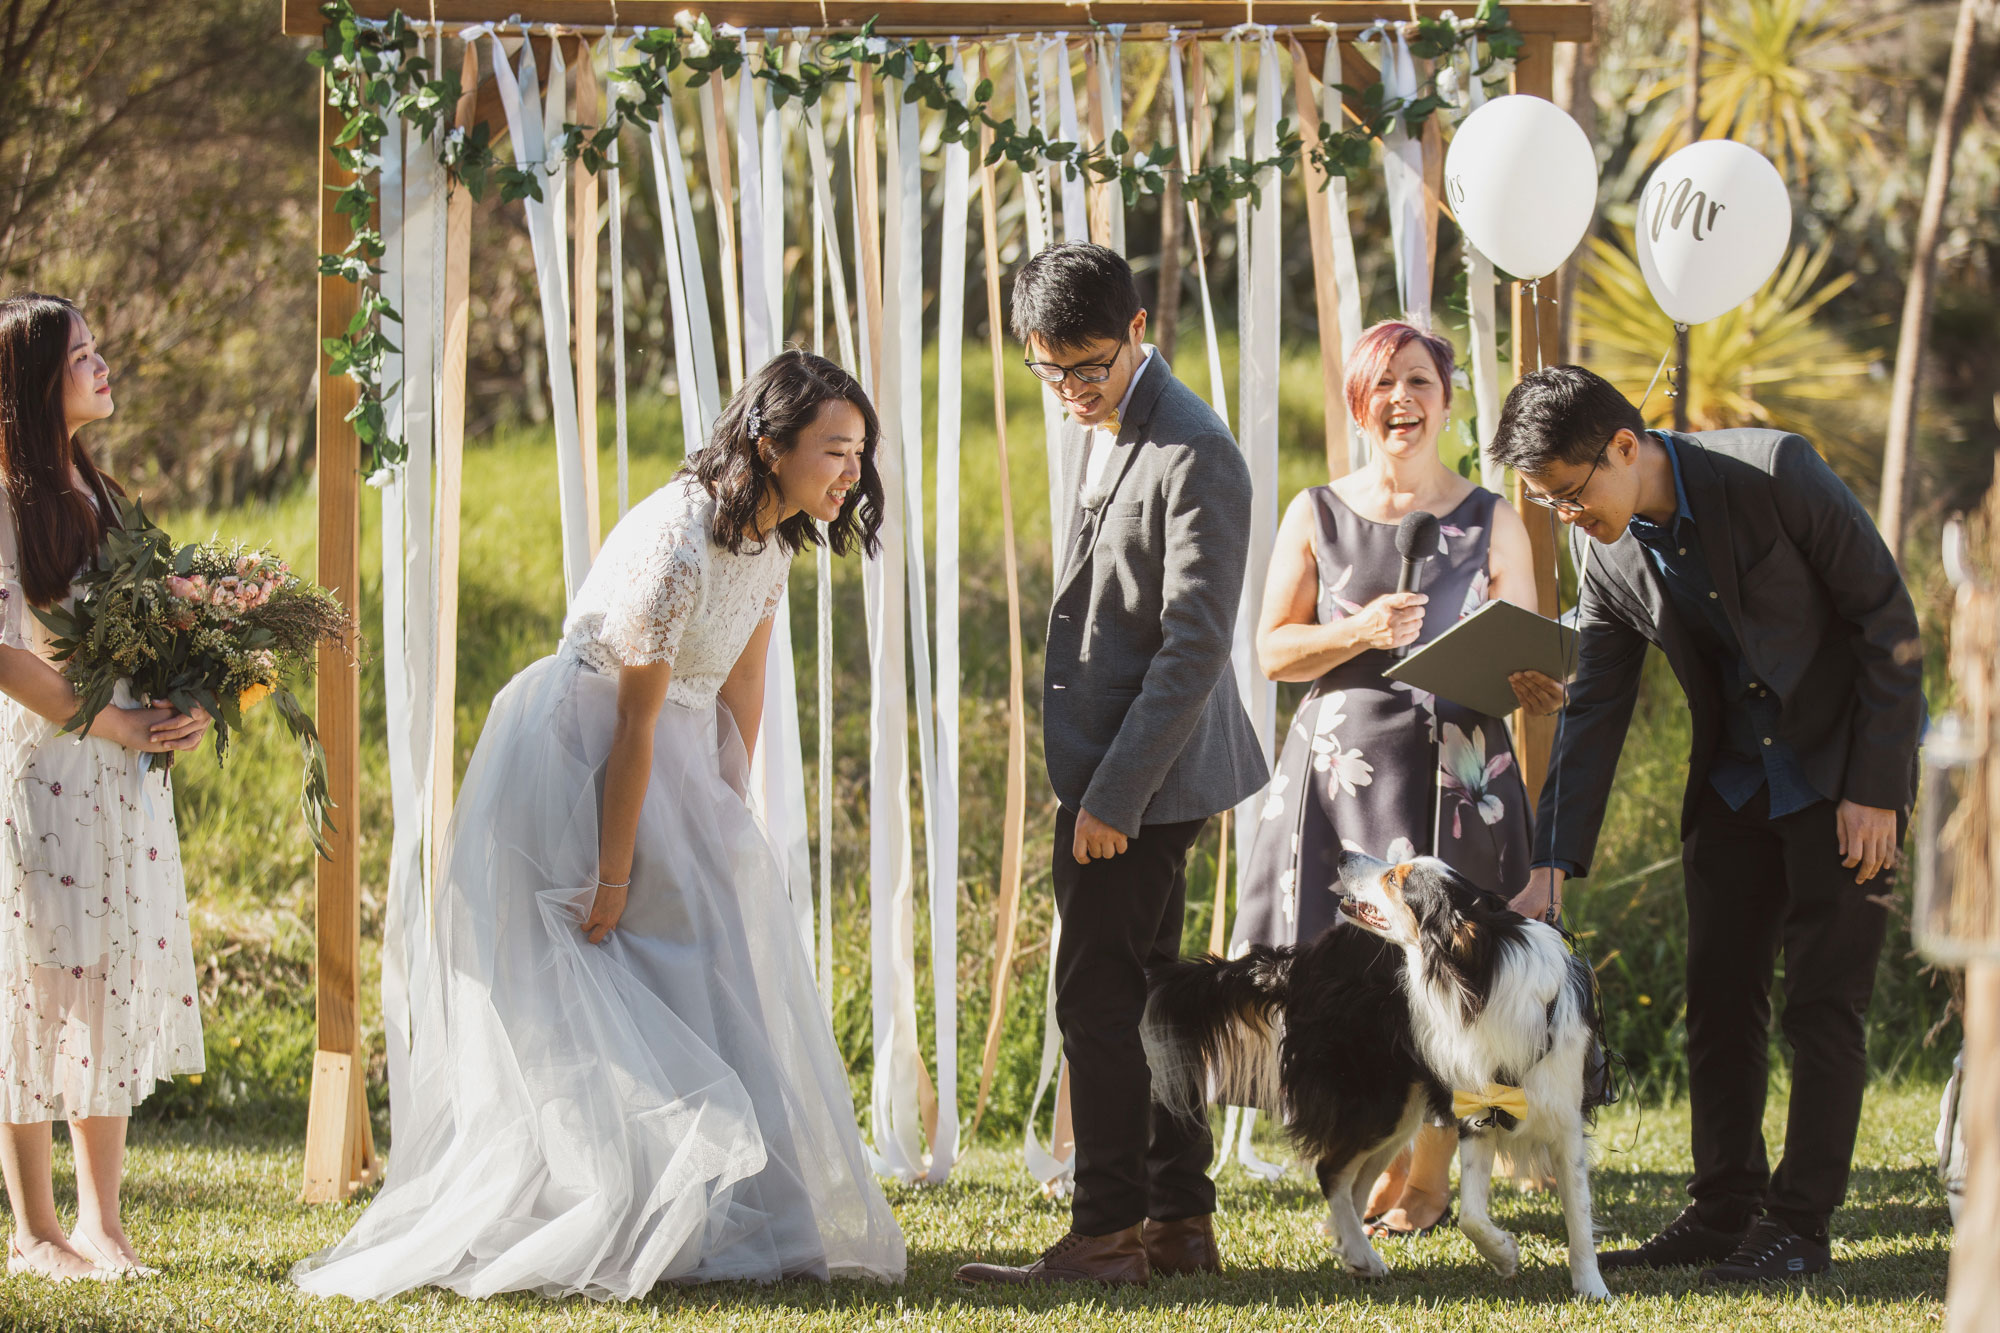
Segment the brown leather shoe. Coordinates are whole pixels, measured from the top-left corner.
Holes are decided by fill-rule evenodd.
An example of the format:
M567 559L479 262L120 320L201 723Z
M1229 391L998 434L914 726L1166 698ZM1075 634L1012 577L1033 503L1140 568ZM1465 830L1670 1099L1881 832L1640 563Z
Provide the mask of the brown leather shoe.
M1149 1219L1143 1224L1142 1238L1150 1268L1154 1274L1168 1276L1199 1273L1219 1274L1221 1270L1219 1251L1214 1235L1212 1215L1200 1216L1163 1222Z
M1140 1225L1102 1236L1086 1236L1071 1231L1049 1249L1034 1263L1020 1267L978 1263L961 1266L955 1274L958 1281L970 1284L1027 1284L1093 1281L1109 1285L1145 1285L1151 1274Z

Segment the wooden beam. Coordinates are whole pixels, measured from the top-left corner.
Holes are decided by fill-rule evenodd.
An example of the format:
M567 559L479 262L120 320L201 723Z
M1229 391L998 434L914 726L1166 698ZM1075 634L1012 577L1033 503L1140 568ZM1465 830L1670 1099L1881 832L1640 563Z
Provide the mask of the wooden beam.
M1541 365L1554 363L1561 358L1561 328L1551 279L1551 290L1537 301L1529 283L1513 284L1513 353L1515 380ZM1531 542L1538 600L1544 614L1555 614L1558 603L1557 539L1546 510L1530 504L1522 493L1518 474L1514 481L1514 502L1527 524ZM1557 722L1556 716L1536 717L1521 709L1514 716L1515 749L1530 804L1537 802L1548 767ZM1554 41L1550 36L1527 36L1513 78L1513 91L1549 98L1552 94ZM1509 13L1518 13L1533 7L1521 5Z
M885 35L1084 32L1094 23L1125 23L1127 40L1162 40L1169 29L1223 31L1245 22L1246 5L1239 0L1144 0L1115 3L956 3L939 0L878 0L874 3L819 3L815 0L738 0L734 3L690 4L682 0L403 0L353 0L353 8L363 17L382 19L400 7L411 18L435 17L446 25L508 20L590 27L618 24L621 28L673 26L677 14L691 10L743 28L802 27L818 32L854 30L875 16L877 32ZM1404 3L1378 3L1370 0L1256 0L1254 21L1311 32L1313 18L1360 25L1378 18L1436 17L1473 8L1472 0L1414 0ZM1509 17L1522 34L1566 41L1590 40L1593 8L1587 0L1549 0L1510 6ZM284 0L283 31L290 36L317 36L323 27L316 0Z
M362 1083L366 1066L359 1033L359 933L358 836L359 664L352 651L323 647L317 656L316 723L326 754L334 827L327 835L330 855L316 861L315 971L317 1048L309 1107L304 1197L309 1203L343 1199L373 1174L374 1152ZM316 448L318 492L318 582L336 593L351 617L358 609L360 455L358 437L346 417L359 398L355 382L334 373L323 350L319 355ZM328 104L323 81L320 88L321 155L318 236L322 253L342 253L353 238L350 222L334 210L334 193L353 181L332 154L343 120ZM318 286L318 328L321 339L343 337L358 305L359 289L341 276L322 276Z

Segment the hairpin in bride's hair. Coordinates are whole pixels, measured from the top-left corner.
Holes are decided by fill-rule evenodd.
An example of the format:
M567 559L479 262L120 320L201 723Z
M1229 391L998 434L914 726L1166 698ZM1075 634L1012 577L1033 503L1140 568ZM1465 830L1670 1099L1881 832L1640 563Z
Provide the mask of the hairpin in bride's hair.
M745 420L745 426L748 433L754 441L761 438L767 434L766 423L759 408L753 405L748 411Z

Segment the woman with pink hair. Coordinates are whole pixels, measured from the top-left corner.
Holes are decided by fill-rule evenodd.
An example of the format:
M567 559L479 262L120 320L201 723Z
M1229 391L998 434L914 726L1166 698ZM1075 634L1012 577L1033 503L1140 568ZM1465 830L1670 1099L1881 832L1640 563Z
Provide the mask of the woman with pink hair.
M1232 953L1253 944L1286 945L1310 941L1338 922L1336 864L1344 848L1396 862L1430 854L1507 899L1528 882L1530 809L1503 722L1383 678L1395 650L1432 639L1494 597L1538 611L1529 537L1521 517L1497 495L1460 476L1440 459L1438 443L1449 422L1453 350L1445 338L1392 320L1366 330L1349 358L1345 387L1348 409L1373 446L1366 467L1294 497L1277 536L1256 637L1260 664L1269 679L1313 684L1295 715L1264 802L1242 884ZM1373 1236L1421 1233L1445 1220L1455 1130L1427 1126L1414 1148L1378 1181L1368 1209ZM1396 592L1401 561L1396 541L1400 520L1421 510L1438 518L1437 547L1423 563L1421 591Z

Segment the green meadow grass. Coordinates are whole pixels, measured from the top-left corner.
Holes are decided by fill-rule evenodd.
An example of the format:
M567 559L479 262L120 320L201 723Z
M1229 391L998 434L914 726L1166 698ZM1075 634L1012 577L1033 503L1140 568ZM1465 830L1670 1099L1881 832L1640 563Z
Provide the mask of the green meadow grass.
M668 1287L628 1306L514 1295L476 1302L429 1290L384 1306L305 1296L286 1280L296 1260L339 1239L366 1202L311 1207L297 1203L299 1141L293 1133L228 1130L191 1121L136 1127L126 1186L128 1226L141 1253L166 1272L148 1283L55 1286L27 1277L0 1283L0 1328L175 1333L197 1330L603 1330L661 1326L794 1333L832 1329L1365 1330L1507 1333L1546 1329L1669 1330L1921 1330L1941 1321L1950 1236L1942 1193L1929 1166L1935 1087L1879 1084L1871 1090L1849 1203L1834 1223L1834 1273L1796 1287L1766 1291L1704 1290L1691 1272L1608 1275L1615 1302L1599 1308L1571 1300L1560 1214L1553 1196L1496 1189L1495 1217L1522 1240L1522 1275L1499 1280L1455 1229L1383 1245L1393 1274L1375 1285L1347 1278L1315 1226L1324 1210L1298 1167L1273 1187L1232 1168L1221 1177L1218 1224L1225 1274L1160 1280L1143 1290L965 1291L952 1282L953 1268L972 1258L1024 1259L1063 1233L1067 1208L1040 1197L1010 1152L979 1148L945 1186L891 1187L890 1196L910 1247L909 1280L897 1289L857 1283ZM1625 1105L1607 1111L1598 1124L1594 1196L1605 1249L1650 1234L1681 1207L1688 1119L1684 1108ZM67 1148L58 1152L58 1191L70 1208ZM1781 1101L1774 1101L1766 1132L1774 1145L1782 1134Z

